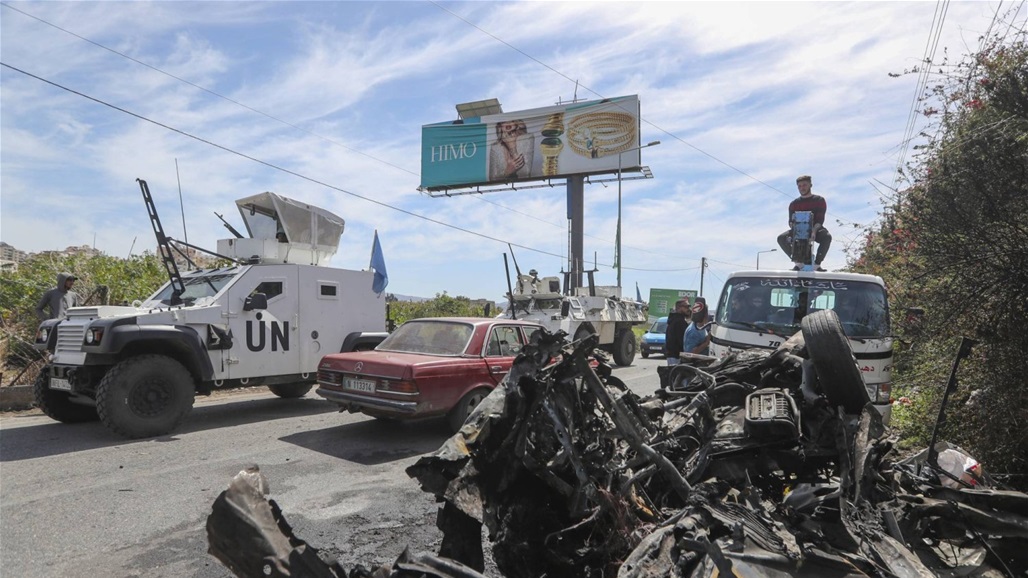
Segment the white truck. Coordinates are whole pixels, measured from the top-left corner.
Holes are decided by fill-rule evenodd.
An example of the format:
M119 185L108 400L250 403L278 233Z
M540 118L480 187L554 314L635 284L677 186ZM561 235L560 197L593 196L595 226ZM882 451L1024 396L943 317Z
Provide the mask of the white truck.
M46 321L39 328L35 347L48 352L49 361L34 385L35 403L51 418L66 423L99 420L116 433L133 439L172 432L192 408L195 394L208 395L217 388L265 385L280 398L302 397L316 381L317 365L324 354L372 348L385 337L385 299L372 290L374 273L321 266L337 249L345 221L328 211L267 192L235 201L250 237L244 237L225 222L236 238L219 240L216 255L230 266L180 273L172 255L171 239L165 236L145 181L139 180L158 242L159 254L171 280L144 301L130 305L69 308L66 318Z
M803 318L816 311L833 310L842 328L833 327L836 322L825 316L815 325L808 324L805 330L817 333L827 333L841 329L851 349L870 399L887 420L891 414L890 398L893 361L893 338L890 331L888 300L885 284L880 277L862 274L804 271L751 270L735 272L729 275L717 305L711 330L711 355L720 359L733 351L755 348L772 350L801 329ZM847 352L840 350L838 363L853 363Z
M595 286L591 272L587 272L589 276L589 287L576 287L570 294L562 294L560 279L555 276L539 278L534 269L526 275L517 274L517 283L509 297L507 310L499 316L537 322L551 332L562 330L577 341L593 333L597 334L600 348L610 352L615 363L620 366L631 365L637 350L637 340L632 328L648 322L648 304L622 299L620 288L615 286Z

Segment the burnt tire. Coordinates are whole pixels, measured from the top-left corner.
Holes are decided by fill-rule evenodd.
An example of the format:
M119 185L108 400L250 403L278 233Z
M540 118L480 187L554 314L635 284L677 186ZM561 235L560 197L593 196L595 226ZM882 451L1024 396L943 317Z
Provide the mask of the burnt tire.
M634 360L637 348L635 334L630 330L623 330L615 336L614 342L612 345L612 351L614 362L619 366L629 366Z
M870 400L868 393L848 340L836 313L827 309L808 314L801 322L802 332L807 350L816 370L821 389L833 407L842 406L847 414L859 414Z
M489 390L481 388L470 391L461 398L461 399L450 411L447 415L447 420L450 430L455 433L459 431L473 411L489 393Z
M147 354L123 360L108 371L97 388L97 410L101 420L109 429L127 438L140 438L164 435L174 430L191 410L195 395L195 385L191 374L181 363L165 355Z
M281 384L268 385L268 389L274 394L280 398L287 399L303 397L313 388L313 384L309 383L287 383Z
M49 388L49 376L42 370L33 385L33 394L35 403L44 414L57 421L64 423L78 423L96 421L100 418L95 407L79 404L72 402L70 394L60 391L56 391Z

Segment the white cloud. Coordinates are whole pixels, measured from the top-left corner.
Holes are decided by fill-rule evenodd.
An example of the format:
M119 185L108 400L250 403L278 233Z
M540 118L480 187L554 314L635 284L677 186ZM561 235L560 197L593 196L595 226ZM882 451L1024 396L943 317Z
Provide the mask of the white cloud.
M210 212L217 211L239 225L232 200L268 189L324 207L348 220L335 265L366 268L373 229L379 230L389 264L392 291L417 295L448 293L495 297L506 291L502 269L504 245L348 195L345 191L472 231L562 256L568 250L563 187L434 200L417 193L421 125L454 117L454 103L496 96L508 111L547 106L577 96L640 94L643 116L642 139L663 141L643 154L656 179L623 182L625 282L648 288L698 284L700 256L710 259L706 291L738 265L752 266L757 251L775 248L797 173L814 174L816 191L826 195L837 241L829 260L836 268L846 262L841 246L858 235L835 221L870 223L878 208L877 182L891 184L914 87L913 76L888 77L916 64L922 55L935 8L933 3L624 3L620 2L408 3L177 2L173 3L17 2L10 5L233 100L217 97L2 6L3 61L103 101L292 172L282 172L8 70L1 70L2 239L21 249L40 250L93 242L118 255L153 246L135 178L147 178L171 235L179 231L177 162L192 242L211 247L225 232ZM611 283L617 188L612 184L586 187L586 257L598 255L600 283ZM996 10L992 3L953 3L940 42L958 54L975 45ZM556 275L563 258L517 249L520 264ZM771 253L763 258L782 266L785 257Z

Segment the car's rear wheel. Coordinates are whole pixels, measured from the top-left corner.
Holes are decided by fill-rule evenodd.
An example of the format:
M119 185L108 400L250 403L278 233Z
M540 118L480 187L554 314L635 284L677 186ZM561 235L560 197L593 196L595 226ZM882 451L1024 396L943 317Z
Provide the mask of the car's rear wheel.
M821 388L829 402L834 406L842 406L847 414L859 414L870 400L867 389L862 378L850 345L837 315L834 311L827 309L808 314L801 322L802 332L806 347L815 367Z
M269 385L268 389L277 396L285 399L302 397L312 389L313 384L301 382L302 383L290 383Z
M95 407L77 404L71 401L70 394L50 389L49 384L49 377L44 369L39 375L34 383L33 392L35 403L46 416L63 423L77 423L95 421L99 418Z
M450 430L454 432L459 431L478 404L489 394L489 390L483 388L470 391L451 409L447 417Z
M643 359L645 359L649 357L649 353L645 350L641 350L640 353Z

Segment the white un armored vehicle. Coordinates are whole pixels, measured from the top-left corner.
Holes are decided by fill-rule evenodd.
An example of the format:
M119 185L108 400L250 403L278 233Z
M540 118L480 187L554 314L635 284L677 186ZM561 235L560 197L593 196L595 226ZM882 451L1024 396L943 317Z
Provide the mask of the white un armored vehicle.
M537 322L553 333L561 329L576 341L594 333L598 334L600 348L610 352L616 365L629 366L635 358L637 342L632 326L648 323L648 306L643 303L622 299L620 288L615 286L595 286L592 271L588 271L589 287L578 287L568 294L562 294L560 279L554 276L540 278L534 269L526 275L518 273L517 282L509 297L507 309L501 316ZM570 275L565 275L565 288L569 283Z
M245 237L225 222L236 238L219 240L217 256L231 266L180 273L172 254L172 239L165 236L145 181L139 181L157 239L159 252L170 281L144 301L132 305L69 308L66 318L45 321L39 329L36 348L49 351L49 362L34 385L35 402L50 418L67 423L100 419L112 431L132 439L165 434L175 429L192 407L195 394L208 395L214 388L265 385L280 398L302 397L316 381L317 365L324 354L372 348L385 337L385 300L372 291L374 273L320 266L336 252L345 221L328 211L267 192L235 201L250 237Z

